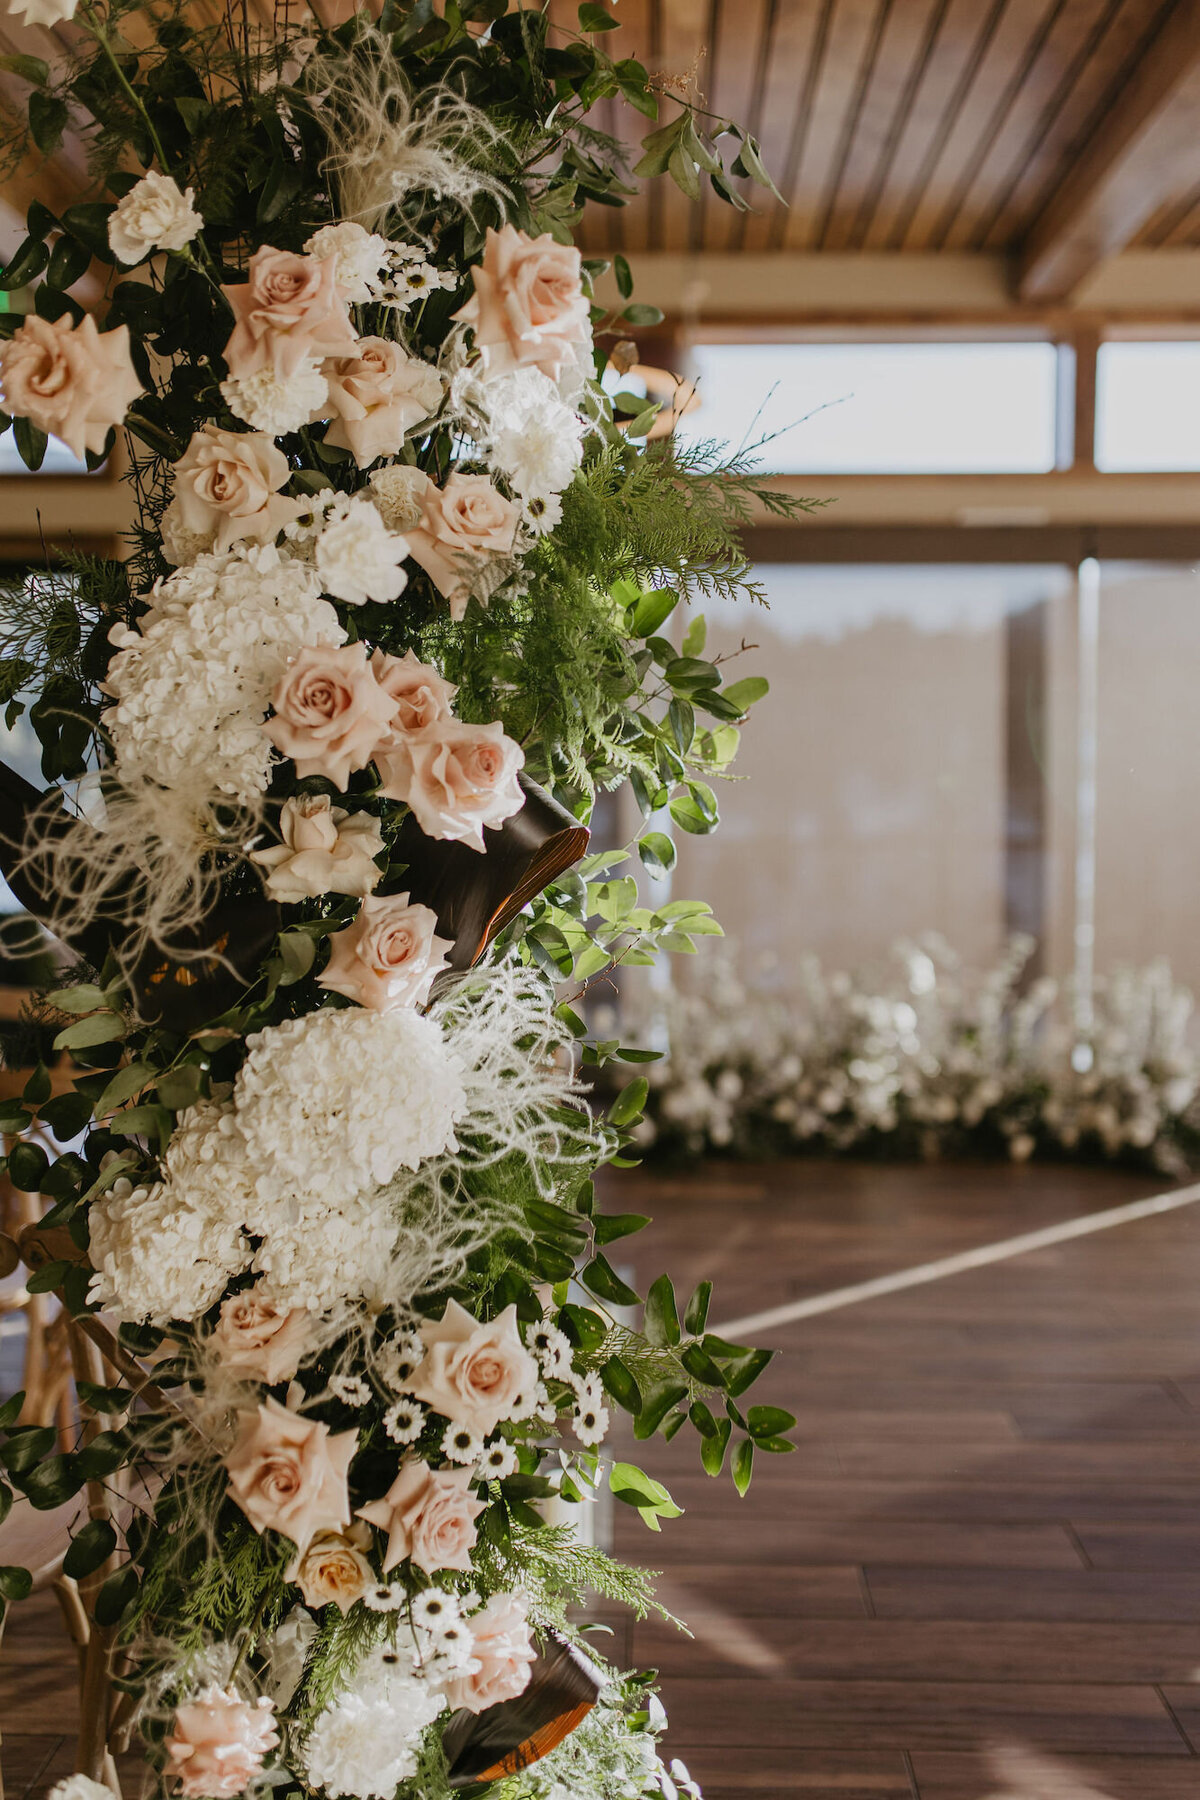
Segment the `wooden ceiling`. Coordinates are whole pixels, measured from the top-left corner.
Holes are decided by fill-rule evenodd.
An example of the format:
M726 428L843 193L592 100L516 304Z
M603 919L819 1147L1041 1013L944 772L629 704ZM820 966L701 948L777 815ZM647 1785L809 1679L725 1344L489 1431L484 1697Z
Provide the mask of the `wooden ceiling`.
M677 253L723 258L872 253L904 257L956 254L1006 260L1013 299L1034 303L1067 301L1089 271L1118 250L1200 249L1200 0L613 0L621 30L604 35L605 50L638 57L670 87L689 82L711 112L741 121L757 136L786 204L747 186L754 212L738 215L707 188L697 204L660 180L623 209L593 209L585 227L585 246L596 252ZM13 183L6 196L12 218L36 190L54 206L86 190L80 147L68 143L54 159ZM30 29L0 16L0 49L48 54L73 31ZM636 140L650 126L629 109L610 107L596 122ZM548 0L554 21L575 28L576 0ZM322 17L337 16L351 0L309 0ZM26 90L0 76L0 98ZM202 14L219 9L223 0L195 0Z
M585 230L593 250L701 252L975 252L1037 257L1039 231L1074 180L1096 216L1066 221L1092 239L1089 249L1200 246L1200 9L1188 0L619 0L620 46L666 77L692 76L711 111L743 121L757 134L786 205L748 188L755 212L736 216L710 191L691 204L663 181L623 211L594 212ZM566 24L575 8L555 0L551 12ZM630 118L613 113L611 127L628 130Z

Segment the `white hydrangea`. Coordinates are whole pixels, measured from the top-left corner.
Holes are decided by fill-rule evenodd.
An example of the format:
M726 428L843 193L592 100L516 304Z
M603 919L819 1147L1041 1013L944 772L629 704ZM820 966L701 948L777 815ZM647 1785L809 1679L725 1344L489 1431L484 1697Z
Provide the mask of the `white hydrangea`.
M524 499L545 498L558 494L569 485L582 459L583 424L576 413L561 400L556 384L539 370L524 367L488 384L486 392L493 433L491 463L508 478L513 490Z
M290 375L283 376L267 365L241 378L230 377L221 383L221 392L231 411L253 429L276 437L298 430L318 417L328 398L328 384L315 359L305 356Z
M266 790L273 748L262 730L271 691L292 657L305 645L341 645L346 635L314 572L300 561L285 559L270 545L217 555L207 555L155 585L139 629L116 625L109 636L118 651L109 665L105 688L116 703L104 715L122 775L151 779L164 787L194 791L198 776L214 791L246 801Z
M350 1796L357 1800L391 1800L398 1785L416 1774L420 1736L446 1706L444 1696L434 1687L419 1679L402 1662L390 1677L363 1670L356 1678L354 1691L344 1692L318 1715L305 1746L304 1759L309 1785L323 1789L328 1796Z
M236 1210L219 1211L219 1197L201 1187L192 1189L170 1180L136 1187L121 1179L90 1207L90 1257L95 1269L88 1296L121 1320L165 1325L173 1319L194 1320L218 1299L231 1276L240 1272L249 1264L251 1249L240 1228Z
M253 1269L262 1273L272 1294L293 1306L321 1312L348 1298L381 1302L397 1233L391 1208L381 1195L334 1190L327 1204L307 1198L298 1200L282 1189L266 1201L260 1194L247 1210L250 1229L262 1240L254 1257Z
M368 601L387 602L397 599L408 583L402 564L410 552L406 539L390 531L378 509L367 498L357 496L333 505L315 542L314 559L323 590L348 604L357 605Z
M259 1192L268 1197L282 1188L319 1197L367 1191L388 1182L400 1168L416 1169L421 1161L454 1145L454 1123L465 1107L462 1070L434 1020L408 1010L379 1014L364 1009L325 1009L267 1029L247 1039L249 1053L237 1079L234 1096L239 1126L254 1154Z

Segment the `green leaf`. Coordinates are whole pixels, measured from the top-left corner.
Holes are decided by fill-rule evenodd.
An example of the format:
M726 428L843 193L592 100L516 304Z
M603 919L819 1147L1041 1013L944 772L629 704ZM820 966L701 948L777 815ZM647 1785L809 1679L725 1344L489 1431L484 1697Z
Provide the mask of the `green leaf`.
M745 136L737 158L731 166L731 172L735 174L745 176L767 189L774 197L782 202L780 193L762 161L757 141L753 137Z
M47 997L48 1004L60 1011L76 1014L88 1013L107 1007L108 997L102 989L92 984L81 984L52 992Z
M151 1103L144 1103L120 1112L113 1116L110 1128L115 1134L126 1137L139 1136L157 1138L164 1148L173 1127L173 1117L167 1108Z
M706 1473L715 1479L721 1473L726 1449L732 1433L732 1425L728 1419L716 1420L717 1432L713 1437L705 1437L701 1445L701 1463Z
M695 1428L703 1438L716 1438L719 1434L718 1421L703 1400L695 1399L689 1407L689 1416Z
M702 615L697 615L689 623L682 642L682 654L691 657L700 657L706 645L707 629L706 618Z
M655 1435L666 1417L681 1401L686 1400L688 1390L685 1384L675 1381L660 1381L647 1388L644 1393L642 1408L636 1419L634 1431L635 1438L643 1441Z
M699 1336L704 1330L713 1289L712 1281L702 1281L697 1285L688 1302L684 1317L684 1326L689 1334Z
M653 636L678 603L679 595L668 589L657 589L642 595L635 608L630 624L631 635L644 639Z
M699 1343L693 1342L687 1344L680 1353L680 1361L689 1374L707 1386L715 1388L724 1388L726 1384L726 1376L718 1364L710 1357Z
M694 742L696 727L694 707L685 699L677 696L671 701L668 711L668 722L677 747L681 756L687 756Z
M121 1015L107 1010L94 1013L65 1028L56 1035L53 1046L57 1049L68 1049L92 1047L117 1040L125 1036L125 1023Z
M604 1245L641 1231L652 1222L648 1216L632 1213L613 1215L599 1215L594 1222L594 1234L597 1245Z
M137 1573L132 1564L127 1564L107 1578L97 1596L94 1611L96 1622L102 1627L110 1627L118 1623L136 1594L139 1585Z
M30 236L21 243L10 262L5 266L3 276L0 280L0 289L11 291L27 286L46 268L51 252L41 239Z
M607 1115L609 1121L620 1129L631 1126L642 1116L649 1091L649 1083L646 1077L638 1077L627 1085L617 1097Z
M37 472L42 466L48 444L48 435L26 418L16 417L13 426L14 441L23 462L30 472Z
M73 1538L64 1558L63 1571L66 1576L78 1580L95 1572L113 1554L117 1544L117 1533L109 1520L98 1518L89 1520Z
M721 690L723 698L743 713L769 692L769 681L764 677L757 676L744 678Z
M62 235L52 251L46 274L46 281L54 288L63 291L71 287L86 274L92 259L90 250L71 235Z
M48 63L40 58L25 54L11 54L0 57L0 70L13 74L37 86L45 85L49 79L50 72Z
M76 1381L76 1388L79 1399L90 1411L102 1413L119 1413L128 1411L132 1403L132 1394L122 1386L109 1387L84 1381Z
M35 91L30 95L28 106L30 133L37 148L46 156L50 156L60 147L70 114L66 102L54 95L41 91Z
M4 1522L10 1511L13 1503L13 1490L4 1483L0 1481L0 1525Z
M747 1409L747 1427L750 1435L756 1438L767 1436L779 1436L794 1428L796 1424L796 1418L784 1409L766 1405L758 1405Z
M27 1569L12 1565L0 1565L0 1595L7 1601L17 1602L26 1598L32 1590L32 1573Z
M98 1119L110 1114L125 1101L140 1092L153 1076L154 1071L145 1063L134 1062L119 1070L107 1084L95 1104L94 1113Z
M622 298L628 300L633 290L633 277L627 260L622 254L616 253L613 260L613 270L618 290Z
M39 1117L60 1142L66 1142L75 1137L85 1129L92 1117L91 1101L84 1094L73 1092L53 1097L40 1108Z
M751 1483L755 1446L751 1439L743 1439L738 1444L734 1452L731 1465L733 1481L739 1495L744 1497Z
M581 4L578 13L579 29L586 33L597 33L618 29L621 21L611 15L603 5L593 3Z
M25 1084L22 1097L29 1106L39 1107L50 1098L52 1087L50 1076L44 1064L39 1062L35 1067Z
M662 323L665 315L657 306L641 303L631 303L624 308L620 316L625 322L634 327L652 327Z
M14 1186L25 1192L34 1193L41 1191L41 1185L49 1167L49 1162L45 1152L40 1145L19 1141L8 1155L8 1175Z
M53 1260L44 1264L29 1276L25 1284L28 1292L32 1294L39 1294L52 1292L60 1286L71 1265L67 1261Z
M683 1509L676 1505L666 1488L635 1466L617 1461L611 1467L609 1479L610 1489L614 1496L637 1509L650 1529L658 1531L660 1518L680 1517Z
M184 1110L194 1104L201 1097L204 1081L204 1072L197 1063L186 1063L159 1078L154 1087L160 1103L174 1111Z
M616 1273L603 1255L599 1254L582 1270L580 1278L584 1286L599 1298L615 1305L632 1306L639 1304L639 1296Z
M716 822L703 811L690 796L685 795L676 797L670 801L669 809L672 820L683 830L693 835L706 835L712 831Z
M92 254L109 265L115 261L108 240L108 221L115 208L113 204L102 202L89 202L69 206L62 214L62 225L91 250Z
M734 1397L739 1397L759 1378L774 1357L774 1351L759 1349L753 1351L726 1369L726 1383L729 1394Z
M73 1457L60 1454L49 1457L22 1475L17 1484L36 1510L51 1511L71 1499L79 1490L82 1484Z
M655 1347L675 1346L680 1342L681 1332L673 1286L668 1276L664 1274L653 1283L648 1292L645 1307L644 1330L647 1340Z
M7 1432L16 1424L26 1397L24 1390L20 1390L5 1399L0 1406L0 1430Z
M641 1411L642 1397L637 1381L621 1359L613 1355L600 1367L599 1374L606 1389L620 1405L635 1416Z
M81 1475L90 1480L105 1478L123 1465L129 1458L131 1447L129 1439L123 1429L100 1432L91 1442L78 1452L75 1459Z
M29 1427L18 1427L0 1449L0 1462L14 1475L25 1473L52 1451L57 1441L57 1430L50 1426L33 1426ZM23 1401L24 1395L14 1397Z

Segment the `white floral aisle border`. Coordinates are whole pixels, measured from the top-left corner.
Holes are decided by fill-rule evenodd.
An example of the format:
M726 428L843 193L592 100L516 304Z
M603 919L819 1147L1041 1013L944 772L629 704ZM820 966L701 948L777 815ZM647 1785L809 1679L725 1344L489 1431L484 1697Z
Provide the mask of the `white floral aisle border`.
M771 970L772 995L739 976L733 949L723 944L707 959L702 989L665 1001L670 1054L648 1071L652 1091L638 1140L652 1153L713 1151L750 1157L795 1152L936 1157L957 1152L999 1154L1020 1162L1041 1155L1138 1160L1174 1177L1188 1173L1200 1152L1200 1057L1190 1032L1194 1002L1161 958L1140 969L1120 967L1095 985L1093 1025L1083 1055L1072 1022L1071 995L1050 978L1036 978L1022 993L1018 982L1035 946L1030 938L1015 937L1005 957L987 974L971 975L935 933L894 944L887 967L862 977L825 970L815 955L799 959L788 999L777 998L780 970Z

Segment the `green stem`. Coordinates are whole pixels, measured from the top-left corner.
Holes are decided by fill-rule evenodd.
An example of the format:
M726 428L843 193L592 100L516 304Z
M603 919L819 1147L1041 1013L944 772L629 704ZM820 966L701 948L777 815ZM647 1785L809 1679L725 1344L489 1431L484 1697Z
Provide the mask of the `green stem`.
M245 1634L230 1675L229 1686L233 1685L256 1639L271 1594L268 1588L263 1592L253 1617L245 1629Z
M164 173L169 173L167 157L146 109L121 67L109 42L106 30L88 0L83 0L80 11L87 27L92 33L112 68L121 86L144 123L156 156Z

